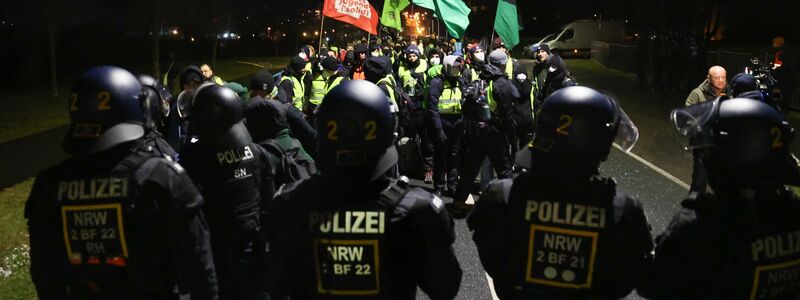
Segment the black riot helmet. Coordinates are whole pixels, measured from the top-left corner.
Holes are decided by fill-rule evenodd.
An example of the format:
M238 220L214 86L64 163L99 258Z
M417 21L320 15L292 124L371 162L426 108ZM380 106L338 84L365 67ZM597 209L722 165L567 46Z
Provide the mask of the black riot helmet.
M343 82L333 89L326 95L315 116L318 135L317 148L317 162L323 176L340 183L344 186L354 186L374 181L382 177L397 161L398 154L393 144L395 123L386 94L376 85L367 81L359 80Z
M744 73L740 73L733 77L729 85L731 90L731 96L734 98L752 98L744 96L745 94L752 95L760 95L759 84L755 76L751 74ZM751 93L755 91L758 93Z
M144 125L146 129L151 130L157 127L160 127L162 122L170 113L170 104L172 100L172 96L165 86L149 75L141 74L138 77L139 82L143 87L143 96L142 103L144 110Z
M779 112L765 102L746 98L737 98L723 101L720 99L674 110L671 114L671 120L684 144L684 149L699 151L701 159L709 173L711 187L748 187L767 184L779 184L800 185L800 172L797 159L791 154L789 147L794 137L794 131Z
M190 130L198 137L201 142L221 145L234 148L244 146L251 143L252 139L242 121L243 115L243 110L240 98L235 92L229 88L215 84L204 84L195 91L192 102L190 118Z
M624 151L630 151L638 139L638 130L613 97L599 92L587 87L575 86L558 90L545 99L538 117L536 134L531 144L517 154L517 164L525 168L552 167L585 173L595 173L600 163L606 160L613 142L618 144Z
M72 86L68 99L67 106L69 110L71 123L69 131L63 143L63 147L66 152L73 155L79 155L100 152L119 144L137 139L144 135L143 121L144 111L141 103L143 96L142 86L134 75L122 68L111 66L102 66L90 69L81 75Z

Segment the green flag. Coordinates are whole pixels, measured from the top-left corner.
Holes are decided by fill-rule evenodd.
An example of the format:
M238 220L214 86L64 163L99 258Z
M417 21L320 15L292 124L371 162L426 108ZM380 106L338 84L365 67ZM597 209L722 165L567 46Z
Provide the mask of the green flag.
M466 29L469 24L469 20L468 16L470 12L470 8L461 0L413 0L412 2L417 5L434 11L441 21L444 22L449 34L456 38L462 38Z
M383 25L387 27L394 28L398 30L402 31L401 14L399 13L409 5L408 0L385 0L380 20Z
M508 50L519 44L519 30L520 30L517 12L516 0L498 0L498 4L495 18L494 29L501 38Z

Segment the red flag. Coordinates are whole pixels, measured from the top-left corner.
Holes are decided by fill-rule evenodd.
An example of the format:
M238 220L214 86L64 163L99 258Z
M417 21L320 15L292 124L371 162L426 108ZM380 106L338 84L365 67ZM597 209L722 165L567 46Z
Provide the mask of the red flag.
M374 35L377 35L377 25L379 21L379 16L374 8L369 4L368 0L325 0L323 12L323 15L337 20L351 24Z

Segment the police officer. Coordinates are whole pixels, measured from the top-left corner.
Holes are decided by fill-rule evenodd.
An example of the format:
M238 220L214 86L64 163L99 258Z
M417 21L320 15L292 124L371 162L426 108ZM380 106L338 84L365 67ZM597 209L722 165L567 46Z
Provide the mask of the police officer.
M181 161L207 201L203 208L208 219L214 259L219 280L221 299L256 299L261 296L263 283L265 256L265 243L262 234L260 213L267 207L274 193L274 168L265 156L265 151L253 142L242 120L242 104L235 92L227 88L214 84L204 84L194 94L191 118L192 127L199 141L187 145L181 153Z
M271 226L275 231L270 240L272 278L281 295L289 295L293 299L414 299L418 286L433 299L451 299L456 296L462 273L452 249L454 239L453 222L445 210L442 200L421 189L407 187L404 182L386 175L397 160L393 131L394 123L385 94L372 83L365 81L344 82L329 93L318 110L317 127L325 131L318 141L318 165L321 172L307 180L284 186L277 195L272 210Z
M191 109L191 99L193 93L205 80L200 69L196 66L190 65L183 69L179 75L179 85L181 89L176 99L171 106L171 111L176 112L168 116L167 123L168 130L165 133L167 141L174 149L179 150L191 139L191 134L189 131L189 116Z
M201 210L203 199L182 167L155 148L147 146L143 125L142 86L132 74L118 67L104 66L88 70L73 84L68 103L71 125L63 144L64 149L71 157L59 164L39 173L25 208L30 240L31 276L39 297L43 299L141 298L164 299L177 297L174 287L178 285L181 291L199 299L216 299L217 283L209 242L208 228Z
M617 189L614 179L600 176L598 166L607 158L613 141L617 140L624 147L629 150L638 137L635 127L613 99L586 87L568 87L553 94L544 102L538 123L538 132L532 144L517 154L517 163L527 170L514 179L494 180L484 192L467 220L477 246L482 264L492 278L498 295L502 299L617 299L625 296L638 286L652 262L651 252L653 244L648 223L640 203L628 197Z
M444 192L451 196L455 193L458 180L458 171L462 136L464 131L461 112L461 105L463 101L462 92L463 88L459 81L465 64L461 57L450 55L445 57L442 69L442 74L431 81L428 95L426 100L429 136L434 146L434 171L433 178L435 194L440 195Z
M294 56L285 69L278 85L278 91L276 99L283 103L290 103L298 109L302 111L305 97L305 87L304 83L305 77L305 71L306 61L299 56Z
M495 50L489 55L488 64L484 64L481 75L481 94L485 95L484 112L477 116L470 116L470 121L466 126L467 133L466 135L467 143L462 159L462 167L459 171L459 180L454 196L454 201L450 207L451 211L455 218L463 218L472 206L466 204L474 180L484 160L488 157L499 179L511 178L512 167L511 148L510 142L516 131L512 113L514 101L521 96L508 78L504 71L508 58L503 50Z
M798 272L800 257L800 218L800 201L785 185L800 185L800 172L797 160L789 151L795 132L776 109L759 100L739 98L723 101L717 100L673 111L673 124L680 134L685 135L689 141L689 147L698 150L708 172L711 191L692 194L682 205L663 234L657 238L653 275L649 288L639 290L640 295L653 299L797 299L800 295Z
M137 77L143 88L144 97L142 97L142 103L144 110L144 127L150 133L154 133L163 137L163 133L166 129L166 119L170 114L171 110L170 108L173 98L169 91L159 82L154 78L148 75L141 74Z

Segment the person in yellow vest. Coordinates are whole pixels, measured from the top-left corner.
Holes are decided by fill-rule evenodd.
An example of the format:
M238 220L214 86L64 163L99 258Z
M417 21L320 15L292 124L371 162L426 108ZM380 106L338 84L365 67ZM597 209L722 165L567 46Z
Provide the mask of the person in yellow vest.
M322 92L322 97L318 101L315 99L309 101L315 110L320 105L324 96L328 94L331 90L342 82L350 80L346 75L345 71L338 60L334 57L329 56L322 59L320 63L321 70L321 75L324 80L324 84Z
M444 192L450 196L454 195L458 180L459 153L463 131L462 109L463 95L463 88L459 80L465 65L463 58L457 56L449 55L444 58L441 74L431 80L425 103L428 122L428 134L434 146L434 159L433 178L435 194L440 195Z
M433 79L441 75L442 71L442 62L443 54L441 50L437 48L433 48L429 50L428 61L430 65L427 71L427 80L426 85L430 83Z
M399 111L399 107L397 101L394 89L396 83L392 74L392 69L390 58L383 56L379 56L375 57L371 57L366 60L364 64L365 79L378 85L389 98L391 112L396 115Z
M468 51L468 62L467 69L471 76L471 81L479 80L479 74L481 73L482 67L485 63L485 52L482 47L478 44L472 44Z
M220 78L220 77L213 74L213 71L208 64L202 64L200 67L202 74L206 81L211 81L219 85L225 85L226 82Z
M423 59L419 50L416 45L413 43L405 49L405 58L401 60L397 73L403 88L409 96L412 102L408 104L409 121L403 130L405 136L413 139L418 135L420 139L421 152L425 171L424 180L427 183L433 183L433 154L433 150L426 132L424 122L424 110L421 104L424 98L424 92L427 75L428 63Z
M511 141L516 132L513 116L513 110L514 100L520 97L518 90L507 77L504 71L507 63L511 63L503 50L493 50L488 57L488 64L484 65L480 77L486 87L483 93L485 100L480 101L485 104L483 112L470 117L471 121L467 125L467 149L464 153L463 164L459 170L460 177L456 191L453 197L454 201L448 208L455 218L464 218L472 207L466 201L472 189L472 185L485 158L488 157L499 179L511 178L512 172L512 164Z
M505 52L508 57L508 62L504 70L505 74L507 75L509 79L514 79L514 69L518 64L517 60L511 57L509 52L501 38L497 37L493 42L492 49L493 51L499 49Z
M294 56L284 70L278 86L278 93L276 99L284 103L290 103L298 109L302 111L302 108L305 96L305 88L303 84L304 78L304 70L307 62L299 56Z
M302 111L308 116L312 116L316 108L322 101L326 93L326 84L327 84L321 64L316 64L313 71L305 74L309 74L306 76L313 76L310 82L307 86L311 86L307 90L307 94L306 101L304 102Z

